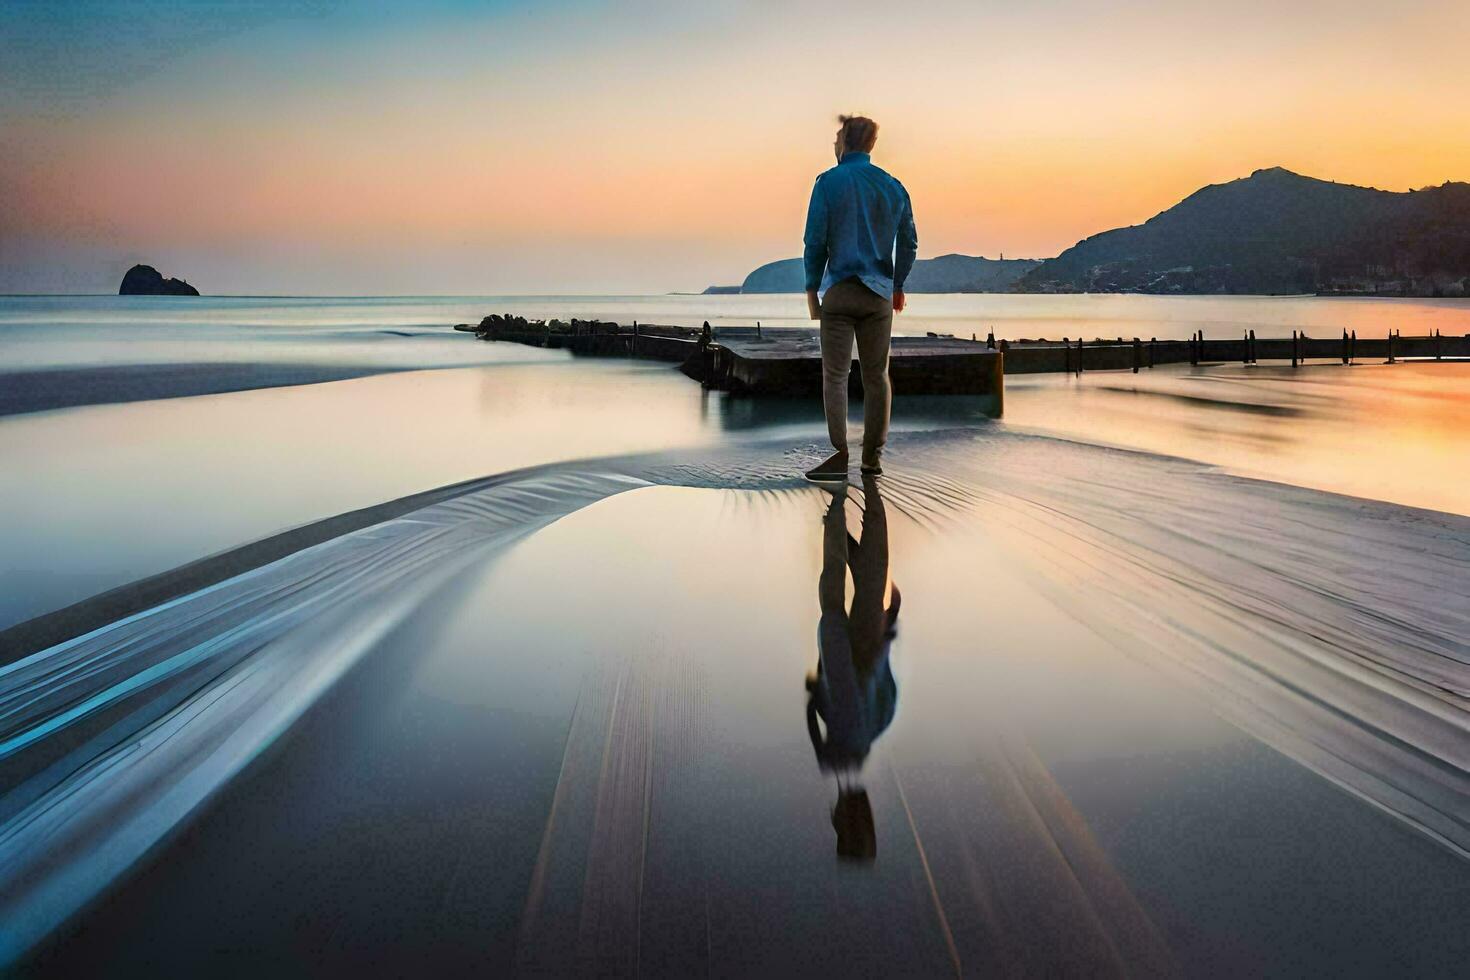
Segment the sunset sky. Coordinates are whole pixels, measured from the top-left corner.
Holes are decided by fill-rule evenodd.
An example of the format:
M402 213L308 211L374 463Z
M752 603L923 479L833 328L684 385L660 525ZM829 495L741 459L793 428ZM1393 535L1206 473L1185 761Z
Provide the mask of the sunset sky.
M922 256L949 253L1046 257L1102 229L1140 222L1198 187L1275 165L1326 178L1399 190L1470 177L1469 2L1145 3L1043 0L1027 3L411 3L39 2L0 2L0 292L113 292L126 266L144 260L211 293L432 293L659 292L738 282L755 264L799 253L801 223L813 176L829 165L836 112L865 111L883 126L874 160L904 179L916 206Z

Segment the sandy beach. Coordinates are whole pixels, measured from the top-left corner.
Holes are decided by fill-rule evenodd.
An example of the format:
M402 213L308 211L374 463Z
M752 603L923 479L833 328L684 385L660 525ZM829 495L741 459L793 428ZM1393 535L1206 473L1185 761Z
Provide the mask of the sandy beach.
M1187 370L1018 385L999 423L952 401L897 403L891 473L840 503L792 475L821 452L816 406L750 402L704 392L669 368L486 345L459 338L479 366L395 371L325 383L45 410L0 420L0 445L33 465L6 477L4 536L13 555L0 652L0 960L27 973L80 973L592 971L647 974L819 972L840 961L878 973L1450 974L1469 952L1461 912L1470 903L1469 518L1447 491L1462 434L1461 366ZM832 519L866 547L875 500L880 501L890 572L904 598L890 652L897 708L856 779L871 806L876 861L839 861L831 815L839 785L820 765L808 732L806 679L816 668L824 528ZM1397 481L1342 450L1388 444ZM1397 416L1378 412L1385 386L1412 396Z
M1466 561L1470 524L1304 492L1276 497L1273 515L1225 550L1202 549L1194 536L1261 495L1259 486L1165 459L968 433L903 439L912 471L884 485L894 576L906 595L894 656L901 710L861 777L873 801L880 860L868 871L837 863L826 812L835 791L805 744L802 678L812 668L823 493L793 486L779 446L670 457L628 457L527 474L323 543L19 666L56 688L23 714L54 719L63 686L149 675L148 710L103 710L69 721L66 737L5 744L7 773L33 802L8 818L5 833L27 859L9 872L7 922L46 922L48 880L106 882L150 847L168 848L40 954L47 969L205 970L257 948L295 948L312 969L415 968L382 922L432 938L434 967L749 972L811 968L839 955L888 971L1074 969L1101 961L1124 973L1255 972L1291 953L1302 970L1414 963L1417 973L1447 970L1464 952L1457 914L1467 890L1464 692L1436 666L1463 654L1464 604L1413 610L1420 583ZM1345 516L1383 562L1379 575L1343 577L1294 547L1271 549L1281 527ZM1146 516L1118 504L1167 473L1180 486ZM1361 635L1341 625L1390 603L1402 612ZM1080 472L1089 473L1095 502L1058 514ZM127 755L75 769L76 752L94 752L104 737ZM845 517L860 534L861 495Z

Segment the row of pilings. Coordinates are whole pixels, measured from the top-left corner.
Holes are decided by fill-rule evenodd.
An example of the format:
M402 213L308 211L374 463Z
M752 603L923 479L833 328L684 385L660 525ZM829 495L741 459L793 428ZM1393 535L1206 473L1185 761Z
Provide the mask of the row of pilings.
M1294 329L1289 338L1258 338L1254 330L1245 328L1237 338L1208 338L1198 329L1187 340L1064 337L1060 342L1042 339L996 339L993 329L982 339L974 334L967 343L1003 353L1006 374L1047 373L1081 374L1085 370L1136 371L1168 364L1256 364L1262 361L1276 361L1298 366L1310 363L1334 362L1346 365L1369 359L1393 363L1402 360L1461 360L1470 358L1470 335L1444 335L1439 329L1428 335L1408 336L1392 328L1384 338L1359 338L1354 330L1343 330L1339 336L1315 337ZM761 337L760 328L730 328L716 332L707 323L701 328L589 320L534 320L508 314L486 316L478 326L458 325L485 340L503 340L544 347L566 349L575 354L635 356L682 363L719 341L719 333ZM780 337L786 330L765 331L767 338Z

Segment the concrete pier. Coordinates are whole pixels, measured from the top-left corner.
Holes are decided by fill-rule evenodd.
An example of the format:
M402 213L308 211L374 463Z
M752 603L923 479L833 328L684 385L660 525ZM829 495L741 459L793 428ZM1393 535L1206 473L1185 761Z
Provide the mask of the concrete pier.
M746 328L725 328L703 349L703 356L685 365L685 373L716 390L759 395L800 395L820 393L822 377L820 344L815 330L786 330L758 333ZM889 372L895 392L918 395L956 394L963 395L999 395L1003 389L1003 356L1000 351L966 340L935 337L893 337L890 352ZM856 387L858 374L855 370L851 376Z
M1299 365L1313 361L1349 364L1363 360L1470 359L1470 335L1405 337L1393 330L1388 338L1360 339L1345 331L1340 337L1310 337L1295 330L1290 338L1258 338L1248 330L1236 339L1206 339L1200 331L1187 341L1132 338L996 341L992 333L983 340L949 336L893 337L889 371L895 393L906 395L976 395L992 397L999 415L1006 374L1069 373L1098 370L1133 371L1169 364L1252 363L1274 360ZM504 341L568 350L579 355L640 357L680 364L682 372L712 389L750 395L815 396L821 391L821 364L818 334L814 328L709 327L698 328L591 321L533 321L511 316L489 316L477 326L456 325L484 340ZM854 393L862 391L857 370L852 370L851 383Z
M758 327L687 328L656 325L629 326L602 322L541 323L513 318L488 317L476 332L482 339L512 341L588 355L627 355L680 363L682 372L712 389L752 395L816 395L821 389L821 355L816 329L763 330ZM999 399L1003 390L1003 352L978 342L947 337L893 337L889 368L895 391L908 395L986 395ZM852 371L854 389L860 391L857 370Z

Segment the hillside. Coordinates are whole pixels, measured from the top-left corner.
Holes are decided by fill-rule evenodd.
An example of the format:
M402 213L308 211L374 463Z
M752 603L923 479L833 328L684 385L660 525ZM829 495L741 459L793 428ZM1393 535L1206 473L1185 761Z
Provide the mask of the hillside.
M989 259L984 257L949 254L930 259L921 259L917 261L906 285L906 291L913 293L963 293L1011 291L1022 276L1039 264L1035 259ZM740 289L740 293L781 293L802 292L804 287L802 261L799 257L769 263L758 268L747 276Z
M1086 239L1024 275L1017 288L1030 292L1279 293L1329 292L1399 295L1465 295L1470 275L1470 184L1458 183L1400 193L1323 181L1273 167L1224 184L1206 186L1143 224L1104 232Z

